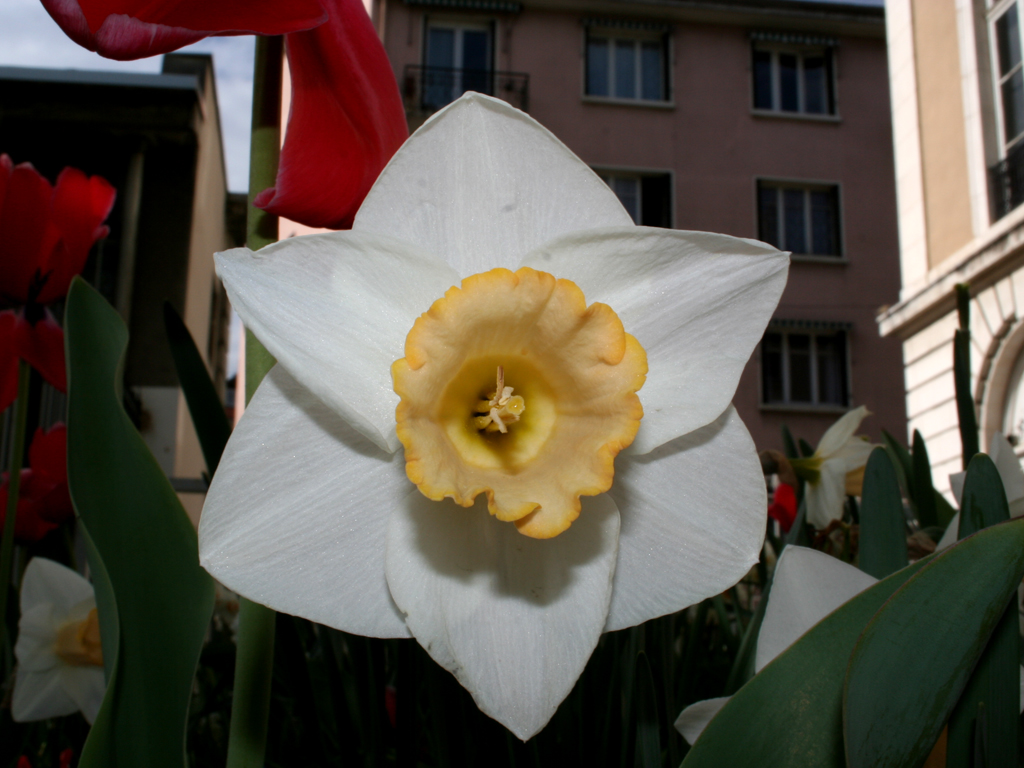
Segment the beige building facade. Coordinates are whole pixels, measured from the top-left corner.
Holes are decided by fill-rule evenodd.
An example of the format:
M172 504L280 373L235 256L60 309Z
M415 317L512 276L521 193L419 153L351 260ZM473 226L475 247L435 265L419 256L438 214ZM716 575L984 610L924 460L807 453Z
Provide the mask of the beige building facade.
M879 315L880 333L903 341L909 431L919 430L927 443L936 486L948 490L948 475L963 468L953 378L953 334L958 324L954 293L958 282L971 285L971 387L978 414L983 450L995 432L1002 432L1024 452L1024 211L1024 79L1021 30L1022 4L1017 0L886 0L902 278L900 301Z

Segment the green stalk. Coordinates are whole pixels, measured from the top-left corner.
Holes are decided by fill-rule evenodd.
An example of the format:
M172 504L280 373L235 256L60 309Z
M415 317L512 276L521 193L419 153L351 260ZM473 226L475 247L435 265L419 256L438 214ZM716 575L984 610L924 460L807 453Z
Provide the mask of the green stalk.
M24 360L19 360L19 371L12 451L9 472L8 497L2 539L0 546L0 648L6 634L7 626L7 605L13 562L14 536L17 514L17 504L19 499L21 470L23 465L25 437L29 397L30 367Z
M226 768L260 768L264 765L273 667L276 613L268 608L243 598L240 602L238 641L233 698ZM278 218L254 207L252 202L257 193L275 184L280 153L281 71L283 60L283 39L279 37L258 37L256 46L250 163L249 203L247 219L247 246L254 251L277 240ZM275 361L255 337L246 331L246 403L250 400L254 391Z

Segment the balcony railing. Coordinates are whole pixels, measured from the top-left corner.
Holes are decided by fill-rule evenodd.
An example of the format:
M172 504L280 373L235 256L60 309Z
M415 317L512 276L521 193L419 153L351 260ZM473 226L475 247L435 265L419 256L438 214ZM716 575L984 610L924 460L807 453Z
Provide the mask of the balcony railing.
M1010 149L1005 158L994 165L989 170L989 176L991 188L992 221L996 221L1004 216L1024 202L1024 142L1020 142Z
M405 68L403 82L403 94L407 111L428 113L436 111L450 103L467 91L475 91L499 98L524 111L528 111L528 95L529 75L525 73L409 65Z

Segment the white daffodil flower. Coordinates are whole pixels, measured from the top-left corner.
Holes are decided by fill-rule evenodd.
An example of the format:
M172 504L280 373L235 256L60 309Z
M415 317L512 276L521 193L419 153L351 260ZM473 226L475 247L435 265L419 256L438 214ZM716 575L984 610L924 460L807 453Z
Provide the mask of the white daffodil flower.
M806 520L817 529L825 529L832 521L842 518L844 501L847 494L859 495L865 465L875 445L855 435L862 421L869 413L863 405L846 413L825 432L812 456L789 461L797 474L805 479Z
M757 642L754 673L759 672L816 624L842 605L877 582L875 578L846 563L819 551L790 544L784 550L778 561ZM730 696L698 701L685 708L676 720L675 727L692 746L709 722L729 702ZM1021 698L1024 702L1024 668L1021 672Z
M469 690L482 710L525 740L543 728L576 681L603 631L627 627L683 608L732 585L757 561L765 528L766 494L752 439L730 403L741 373L785 287L789 257L761 243L718 235L635 226L609 187L542 126L501 101L469 93L430 119L396 154L370 191L350 231L290 239L254 253L242 248L217 255L217 266L235 309L278 361L253 398L225 451L207 497L199 529L201 564L227 587L264 605L350 632L375 637L413 637Z
M21 614L15 652L17 663L11 710L12 718L18 722L34 721L71 714L79 710L90 724L95 720L106 690L94 591L89 582L76 572L51 560L36 557L29 561L23 577L20 600Z
M1020 461L1013 447L1001 432L993 433L989 448L989 455L995 465L1004 487L1011 517L1019 517L1024 515L1024 471L1021 467ZM958 540L959 522L959 511L950 522L936 547L936 551L943 551ZM958 505L961 504L966 471L949 475L951 488Z

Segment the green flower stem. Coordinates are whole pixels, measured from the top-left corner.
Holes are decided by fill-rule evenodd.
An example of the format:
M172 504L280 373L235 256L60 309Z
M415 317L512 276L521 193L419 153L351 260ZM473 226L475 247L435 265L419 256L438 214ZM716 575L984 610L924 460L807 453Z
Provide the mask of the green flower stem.
M8 497L2 539L0 546L0 648L7 629L7 603L13 564L14 537L20 488L20 480L24 454L24 447L29 397L30 367L24 360L19 360L19 373L14 425L13 442L9 473Z
M260 768L264 765L273 667L276 613L268 608L243 598L240 602L239 626L232 709L226 768ZM247 246L254 251L277 240L278 218L252 206L254 196L275 183L280 153L281 73L283 58L283 39L279 37L258 37L256 47L250 164L249 203L247 221ZM258 340L246 331L246 403L250 400L254 391L275 361Z

